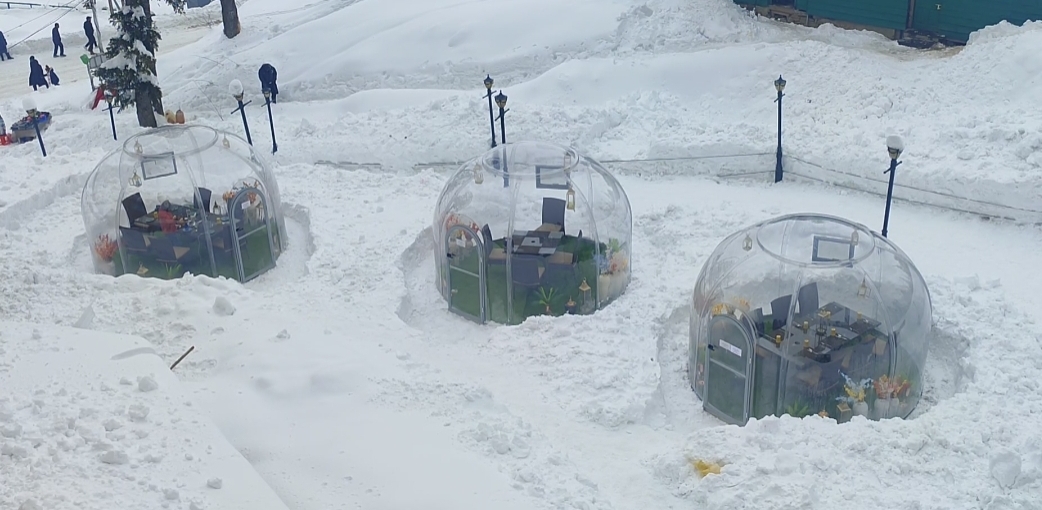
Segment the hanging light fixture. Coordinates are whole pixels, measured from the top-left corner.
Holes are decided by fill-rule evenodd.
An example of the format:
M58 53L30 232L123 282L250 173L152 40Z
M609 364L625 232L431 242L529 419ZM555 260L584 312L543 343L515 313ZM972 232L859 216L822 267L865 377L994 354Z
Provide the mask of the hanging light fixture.
M575 211L575 193L570 182L569 181L568 189L566 195L566 206L567 210Z
M475 184L483 184L483 173L480 164L475 164L473 169L474 179Z
M142 180L136 171L135 171L129 180L129 184L134 187L138 187L142 186Z
M135 153L139 155L143 153L143 148L140 143L141 142L136 141L135 144Z
M222 144L225 149L231 148L230 147L230 142L227 137L228 136L224 136L223 139Z
M748 251L752 250L752 240L748 233L743 241L743 250Z
M865 278L864 278L860 285L857 292L857 296L860 298L867 298L869 295L869 289Z
M857 230L854 230L851 235L851 244L855 246L857 246L859 241L859 238Z

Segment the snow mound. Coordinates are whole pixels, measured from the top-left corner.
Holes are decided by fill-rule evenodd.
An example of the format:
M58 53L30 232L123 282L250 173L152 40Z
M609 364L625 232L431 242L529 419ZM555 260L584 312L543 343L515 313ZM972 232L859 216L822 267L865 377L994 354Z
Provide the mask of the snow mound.
M160 508L286 510L286 506L208 419L181 387L178 379L140 338L58 327L1 322L0 333L0 429L0 508L24 508L94 510L117 508ZM223 489L216 491L208 480L223 479Z

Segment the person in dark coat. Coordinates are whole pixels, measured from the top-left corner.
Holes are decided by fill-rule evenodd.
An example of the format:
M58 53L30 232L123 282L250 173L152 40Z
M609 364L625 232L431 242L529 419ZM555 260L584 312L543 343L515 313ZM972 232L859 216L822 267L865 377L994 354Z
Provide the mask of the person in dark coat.
M51 85L57 86L60 84L60 80L54 69L49 66L45 66L45 73Z
M271 102L276 104L278 91L277 82L277 71L270 63L265 63L260 67L258 75L261 83L262 90L269 90L271 94Z
M60 56L65 57L64 48L59 30L59 24L55 22L52 32L52 41L54 46L53 57L59 57L59 50L60 52Z
M0 32L0 61L4 61L6 56L6 60L13 60L9 52L8 53L7 41L2 32Z
M49 85L46 79L43 68L35 58L34 56L30 56L30 67L29 84L35 92L40 85L49 88Z
M94 55L94 48L97 47L97 42L95 38L94 28L92 23L92 19L89 15L83 25L84 31L87 38L87 42L84 49L87 49L91 55Z

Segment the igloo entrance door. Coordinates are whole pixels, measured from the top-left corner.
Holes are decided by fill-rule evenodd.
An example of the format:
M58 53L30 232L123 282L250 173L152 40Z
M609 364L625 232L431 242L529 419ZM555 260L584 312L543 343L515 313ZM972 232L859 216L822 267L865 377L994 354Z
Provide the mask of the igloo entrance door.
M753 342L752 329L746 323L746 319L728 315L717 315L712 318L709 324L710 337L707 346L707 358L705 384L706 394L703 404L706 410L727 422L734 424L744 424L749 418L751 404L753 359Z
M445 255L448 260L448 269L449 307L451 311L483 324L486 319L486 261L484 244L474 231L464 226L456 225L447 230L445 249Z

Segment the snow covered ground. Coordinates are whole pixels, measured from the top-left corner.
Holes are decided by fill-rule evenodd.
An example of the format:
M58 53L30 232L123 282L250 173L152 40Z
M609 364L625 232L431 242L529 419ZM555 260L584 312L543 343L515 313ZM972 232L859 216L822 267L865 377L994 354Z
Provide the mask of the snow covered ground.
M34 95L55 116L45 160L34 143L0 149L0 319L69 326L91 315L90 329L144 336L166 361L197 347L177 369L183 385L289 508L785 508L1030 509L1042 499L1042 341L1037 331L1042 305L1036 268L1042 237L1036 228L897 201L889 236L915 260L932 290L936 335L927 366L927 396L913 419L838 425L816 417L767 419L744 428L725 426L703 413L686 380L687 317L691 288L703 261L725 234L782 212L811 211L839 215L878 228L884 203L875 195L793 180L769 185L772 157L646 164L613 163L634 207L633 282L624 297L592 317L533 318L518 327L476 326L448 313L434 286L433 248L429 228L434 204L451 168L423 164L470 158L487 147L487 111L480 82L488 72L508 96L507 137L573 144L600 160L772 152L774 135L773 79L786 76L786 150L789 155L859 176L858 186L879 193L886 135L900 133L909 145L897 181L956 195L1038 209L1042 147L1041 23L987 28L961 50L917 52L871 34L781 25L754 18L726 0L451 1L447 0L247 1L240 6L244 33L229 41L215 27L158 60L168 109L184 108L192 121L241 132L226 83L240 78L257 101L256 67L267 60L279 68L281 94L274 110L280 151L274 156L291 242L277 269L246 285L194 276L171 282L93 275L79 211L79 191L94 162L113 147L106 113L82 108L89 87L82 81ZM256 103L247 108L256 145L269 145L266 112ZM0 111L10 123L27 89L0 88ZM743 180L711 178L713 163L764 175ZM722 461L722 474L699 479L690 465L695 458ZM116 119L121 137L137 131L131 112ZM217 299L227 299L235 313L214 311ZM160 24L184 23L164 12Z
M0 423L0 505L21 510L136 508L247 508L285 510L285 506L185 392L177 378L147 342L139 338L89 330L91 317L85 316L77 329L36 324L0 322Z

